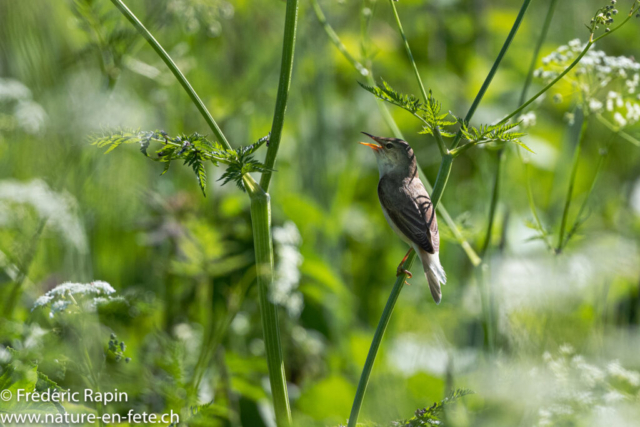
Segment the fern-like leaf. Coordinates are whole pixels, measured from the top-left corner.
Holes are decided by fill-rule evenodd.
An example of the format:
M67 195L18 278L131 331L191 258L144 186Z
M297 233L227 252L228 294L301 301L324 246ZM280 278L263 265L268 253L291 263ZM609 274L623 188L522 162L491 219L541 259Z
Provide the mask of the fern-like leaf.
M264 172L266 169L263 164L251 157L258 149L269 141L269 134L248 146L242 146L233 151L222 147L219 143L208 141L206 137L197 133L172 137L164 131L145 131L126 129L120 129L115 131L104 131L91 137L92 144L102 148L107 148L106 153L110 152L125 143L139 143L141 152L146 156L164 164L163 175L169 170L171 162L175 160L183 160L184 164L193 170L200 188L205 195L206 191L206 170L205 163L209 162L216 166L222 164L226 165L227 169L220 179L225 184L233 180L244 191L242 175L253 172ZM153 141L161 145L151 156L149 148Z

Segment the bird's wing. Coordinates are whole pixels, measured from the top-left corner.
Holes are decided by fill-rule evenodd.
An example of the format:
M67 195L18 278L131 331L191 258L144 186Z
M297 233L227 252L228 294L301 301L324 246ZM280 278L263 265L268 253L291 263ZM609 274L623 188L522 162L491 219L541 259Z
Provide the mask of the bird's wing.
M400 231L410 240L429 253L434 253L437 249L432 241L432 233L435 224L435 233L437 233L437 225L431 201L422 183L416 179L404 183L400 186L394 185L387 177L383 177L380 181L378 188L379 199L389 218Z

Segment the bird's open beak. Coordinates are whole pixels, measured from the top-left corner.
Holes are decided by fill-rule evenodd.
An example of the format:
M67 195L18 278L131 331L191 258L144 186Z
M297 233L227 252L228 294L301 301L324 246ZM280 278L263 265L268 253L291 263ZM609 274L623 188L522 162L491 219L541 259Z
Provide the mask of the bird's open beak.
M380 150L382 147L381 145L363 142L358 142L361 144L369 147L376 151ZM378 138L372 135L365 132L360 132L363 133L363 134L368 136L371 138L375 141L378 142Z
M358 142L361 144L367 146L371 148L375 151L381 150L380 149L381 147L379 145L365 142Z

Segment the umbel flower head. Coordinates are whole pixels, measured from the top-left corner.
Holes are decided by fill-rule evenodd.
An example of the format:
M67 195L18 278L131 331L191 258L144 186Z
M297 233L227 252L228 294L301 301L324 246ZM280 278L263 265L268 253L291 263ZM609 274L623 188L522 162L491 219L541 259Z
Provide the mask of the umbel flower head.
M587 113L602 114L607 116L620 128L629 127L640 121L640 92L637 88L640 84L640 64L632 58L621 56L609 56L603 51L592 49L582 58L580 62L566 78L571 82L570 92L579 96L578 102L582 105ZM542 60L543 66L536 71L535 76L546 81L552 80L580 55L585 46L579 39L575 39L557 49Z
M81 311L94 311L97 306L114 300L115 289L109 284L103 281L95 281L87 284L66 282L59 285L47 292L36 300L31 311L41 307L50 306L50 312L49 316L53 318L55 313L67 311L74 307Z

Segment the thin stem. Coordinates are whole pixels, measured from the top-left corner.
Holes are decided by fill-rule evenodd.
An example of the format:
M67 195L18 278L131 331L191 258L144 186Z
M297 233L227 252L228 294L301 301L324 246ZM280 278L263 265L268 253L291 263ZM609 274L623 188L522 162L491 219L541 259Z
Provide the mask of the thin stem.
M147 41L171 71L176 78L187 93L196 107L199 111L217 139L225 148L231 149L230 144L202 101L184 75L169 55L160 44L128 7L124 4L122 0L110 0L133 25L137 30Z
M541 32L537 40L536 44L524 85L519 100L518 105L522 105L526 99L527 93L533 80L533 77L541 49L546 39L557 4L557 0L550 0L549 6Z
M415 61L413 56L407 39L405 34L398 14L394 0L389 0L390 4L392 8L397 25L400 33L403 40L406 51L411 63L423 97L425 102L427 101L428 97L424 86L422 81Z
M260 184L264 191L268 192L273 170L275 163L281 139L292 74L296 35L298 12L298 6L299 0L287 0L286 5L285 22L281 66L278 90L269 144L265 160L266 171L261 176Z
M441 133L440 128L437 126L433 128L433 134L438 146L441 155L443 156L449 152L449 151L446 146Z
M553 249L546 232L539 217L535 203L533 195L533 191L531 186L529 174L529 163L522 159L522 154L518 152L522 161L523 161L525 170L525 183L527 192L527 196L529 205L531 211L536 225L548 249L551 250Z
M452 167L453 161L453 156L450 154L446 154L448 155L443 156L439 170L436 180L435 185L431 194L431 198L434 208L437 206L441 198L449 178Z
M361 75L366 76L370 73L369 72L364 65L363 65L351 55L334 30L328 22L317 0L311 0L311 3L317 18L319 22L330 39L331 41L342 54Z
M490 245L497 208L498 201L500 197L500 182L506 157L504 149L500 149L497 154L497 161L491 198L488 221L484 242L480 250L480 256L484 258Z
M636 146L640 147L640 141L631 135L623 131L603 117L601 114L596 114L596 118L611 131L617 134L627 141Z
M479 284L480 294L480 299L484 321L483 327L485 332L484 343L490 354L494 354L495 350L495 333L494 310L492 302L491 282L488 277L489 273L489 268L488 264L484 263L476 270L477 279Z
M569 184L565 201L560 227L556 249L556 253L561 253L564 242L564 237L568 215L572 199L580 156L583 142L585 138L588 121L586 117L583 117L579 137L575 149L573 158Z
M347 427L356 427L359 415L366 391L371 373L378 351L392 315L395 305L407 278L407 274L402 274L397 277L380 319L373 338L370 347L360 378L349 418ZM402 266L406 270L410 269L416 257L415 251L413 251Z
M524 0L518 15L505 42L502 47L494 63L481 88L473 102L465 118L465 121L469 122L472 118L476 111L495 75L519 28L526 12L532 0ZM452 146L455 150L459 144L462 138L463 137L461 129L456 135Z
M428 96L421 78L415 61L399 17L395 3L395 0L389 0L395 17L398 28L403 40L407 54L412 65L413 70L425 102L428 100ZM433 134L438 146L441 155L443 156L448 152L442 136L438 127L433 130ZM420 120L424 121L424 119L419 116L414 114Z
M498 152L494 182L490 205L489 216L487 228L483 245L480 251L481 256L484 258L490 244L494 224L498 201L500 197L500 179L504 168L506 155L502 147ZM549 6L541 32L537 40L531 60L529 68L520 96L518 105L522 105L526 100L526 95L533 80L533 76L542 46L547 36L550 26L557 4L557 0L550 0Z
M269 376L277 427L287 427L292 424L280 336L277 308L270 300L269 294L273 281L273 274L274 263L271 230L271 220L270 197L249 175L244 175L243 180L251 199L251 213L257 278L259 291L260 308Z
M608 149L610 142L605 150L605 153L600 156L596 169L592 183L575 218L574 224L570 229L563 243L563 246L566 246L575 233L579 230L578 229L583 222L581 219L586 209L591 195L595 187L601 171L604 164L605 159Z

